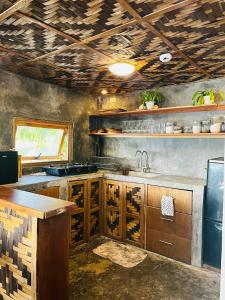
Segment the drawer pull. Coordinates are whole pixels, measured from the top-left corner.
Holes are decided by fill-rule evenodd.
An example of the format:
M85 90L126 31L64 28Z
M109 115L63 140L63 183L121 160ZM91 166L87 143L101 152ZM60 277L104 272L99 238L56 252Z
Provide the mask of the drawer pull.
M173 243L167 242L168 241L159 240L159 242L167 245L173 246Z
M165 217L160 217L160 219L171 222L175 222L174 221L173 219L163 218Z

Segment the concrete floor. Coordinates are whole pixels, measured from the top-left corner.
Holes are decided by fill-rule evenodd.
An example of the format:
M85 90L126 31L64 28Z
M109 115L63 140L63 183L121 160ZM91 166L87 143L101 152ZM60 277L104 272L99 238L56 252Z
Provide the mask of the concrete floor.
M92 253L92 249L108 240L104 238L98 238L84 245L71 250L70 269L70 300L109 300L146 300L158 300L162 299L169 300L184 300L219 299L219 283L220 275L218 273L204 269L199 269L150 253L145 260L136 267L128 269L115 264Z

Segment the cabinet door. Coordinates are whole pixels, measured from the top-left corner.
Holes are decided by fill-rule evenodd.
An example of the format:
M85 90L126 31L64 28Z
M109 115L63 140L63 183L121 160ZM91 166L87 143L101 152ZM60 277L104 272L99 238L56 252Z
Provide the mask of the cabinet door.
M68 200L73 202L76 204L76 208L71 215L71 243L77 245L82 243L86 241L87 236L86 238L87 228L86 221L87 199L87 181L85 180L81 180L77 181L73 181L69 182L68 187L68 196L69 194Z
M105 235L116 239L122 239L122 215L123 211L122 207L122 199L123 201L122 194L122 183L115 181L110 180L106 180L104 183L104 206L103 204L104 210L104 231Z
M87 215L87 239L89 239L97 235L101 232L101 214L102 216L101 207L101 179L92 179L88 180L88 194Z
M144 202L144 185L140 184L132 183L128 183L124 182L123 186L124 198L124 204L123 227L123 238L128 241L137 245L142 245L144 240L144 216L143 212Z
M71 201L75 203L76 204L76 208L75 210L76 212L80 212L85 210L87 205L87 181L85 180L80 180L78 181L73 181L69 182L68 201Z
M59 188L58 186L56 187L49 187L44 189L36 190L35 193L46 196L55 198L59 198Z

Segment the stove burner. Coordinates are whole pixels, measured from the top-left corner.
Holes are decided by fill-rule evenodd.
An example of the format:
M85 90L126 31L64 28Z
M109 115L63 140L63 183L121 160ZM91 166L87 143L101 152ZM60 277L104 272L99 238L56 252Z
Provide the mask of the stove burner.
M83 174L95 172L97 171L97 167L94 165L86 163L85 164L77 163L73 163L75 164L57 165L51 165L47 167L43 167L42 170L47 174L53 176L67 176Z

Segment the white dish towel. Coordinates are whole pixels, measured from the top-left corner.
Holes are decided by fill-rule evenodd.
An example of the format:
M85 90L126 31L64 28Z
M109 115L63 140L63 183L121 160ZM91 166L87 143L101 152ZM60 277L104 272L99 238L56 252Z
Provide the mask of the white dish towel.
M170 196L163 195L161 199L161 214L165 216L174 216L174 203L173 198L174 197Z

